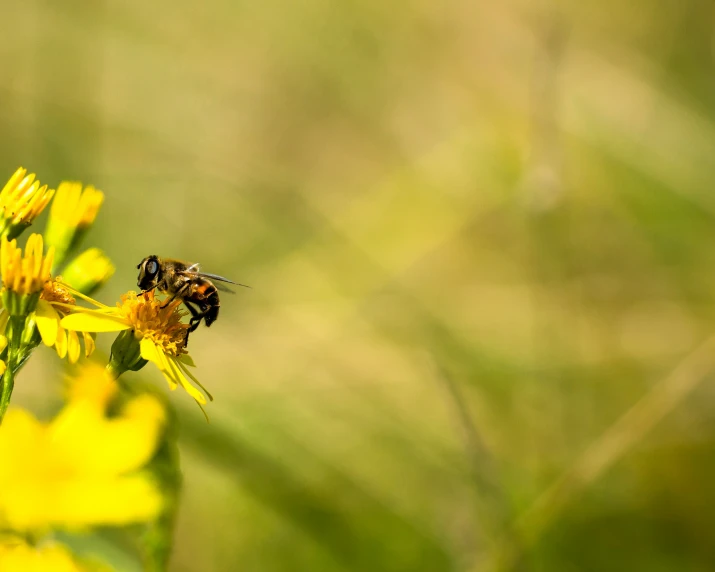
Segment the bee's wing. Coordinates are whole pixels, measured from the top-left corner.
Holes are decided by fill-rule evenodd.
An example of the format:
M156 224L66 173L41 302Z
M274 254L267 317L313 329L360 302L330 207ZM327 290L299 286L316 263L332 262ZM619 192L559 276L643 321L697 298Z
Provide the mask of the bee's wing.
M220 282L227 283L247 288L251 288L250 286L234 282L224 277L217 275L209 273L201 272L195 272L200 276L211 280L216 282ZM215 285L218 290L230 293L234 293L236 292L223 284L215 283Z
M237 293L232 289L228 287L220 282L212 282L216 289L222 292L233 294Z
M200 263L195 263L187 267L187 271L207 279L236 285L247 288L251 288L251 287L243 284L237 283L222 276L210 273L200 271ZM235 293L235 291L221 284L215 284L216 288L219 290L230 293Z

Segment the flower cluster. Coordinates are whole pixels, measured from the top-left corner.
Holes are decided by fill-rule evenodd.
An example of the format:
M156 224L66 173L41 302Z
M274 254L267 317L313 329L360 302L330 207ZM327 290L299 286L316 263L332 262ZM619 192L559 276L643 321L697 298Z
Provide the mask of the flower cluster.
M90 298L113 275L115 267L105 253L95 247L77 252L83 238L96 219L105 196L100 190L77 182L62 182L54 192L21 167L14 173L0 194L0 460L0 570L96 570L53 539L54 532L88 531L95 527L138 525L147 527L145 555L156 569L166 567L176 496L180 480L170 421L172 417L163 398L137 384L120 384L117 379L127 371L138 371L151 362L163 374L171 389L182 387L202 409L211 396L191 371L196 367L186 348L190 326L179 300L161 300L152 292L127 292L114 307ZM71 378L65 407L49 422L40 421L27 411L9 407L17 375L40 344L53 348L59 357L80 373ZM106 366L92 359L97 334L116 334ZM49 215L44 233L31 233L22 249L17 240L49 204Z
M11 398L16 375L42 341L55 348L60 356L76 363L80 354L79 333L63 331L59 325L60 318L69 313L75 304L72 288L52 273L66 263L81 236L96 215L103 195L90 186L83 190L82 186L61 184L59 194L40 183L34 176L21 167L13 175L0 193L0 274L2 278L0 317L0 334L7 342L0 353L2 376L0 383L0 421L4 416ZM70 262L75 276L102 276L104 281L112 275L113 267L106 257L83 258L79 256ZM53 204L47 226L52 238L49 247L45 236L35 232L27 239L24 250L18 245L18 237L49 204ZM85 342L85 353L89 356L95 345L91 335L82 334ZM66 216L68 207L80 213L74 218ZM79 288L93 285L80 283Z
M190 371L195 366L186 349L188 326L178 300L164 305L151 292L138 295L131 291L124 295L117 307L110 307L88 297L113 275L114 267L106 255L98 248L91 248L67 260L97 216L104 199L103 193L92 186L83 187L81 183L61 183L56 193L40 183L23 169L18 169L0 194L0 204L6 217L0 230L0 272L2 276L0 334L8 339L8 349L0 352L3 374L0 395L0 421L7 408L14 385L14 377L40 342L55 349L59 357L75 364L82 355L80 339L84 345L84 353L88 358L95 346L95 334L102 332L120 332L113 346L108 368L117 377L127 371L137 371L149 362L155 364L173 389L181 385L201 407L207 399L197 386L211 399L210 395ZM23 253L15 238L51 201L50 214L44 235L32 234L28 239ZM78 299L89 303L93 308L79 306ZM64 278L55 274L59 268L65 270Z

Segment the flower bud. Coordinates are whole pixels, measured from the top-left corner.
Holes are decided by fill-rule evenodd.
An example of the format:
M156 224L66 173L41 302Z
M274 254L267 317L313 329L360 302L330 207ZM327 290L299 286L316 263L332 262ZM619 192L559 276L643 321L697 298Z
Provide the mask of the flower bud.
M129 329L121 331L113 343L109 363L107 368L115 379L127 371L138 371L149 362L141 356L140 341L134 334L134 330Z
M21 234L45 208L54 194L54 190L47 189L47 185L41 185L34 174L27 175L27 171L19 167L0 192L0 235L10 239L15 238Z
M91 295L111 278L115 271L115 267L103 251L97 248L91 248L86 250L72 260L65 268L62 275L62 281L81 293L88 296Z
M26 244L24 258L21 249L17 247L16 240L9 241L3 237L0 247L0 273L2 277L3 287L1 293L3 306L11 316L25 316L34 311L45 283L50 280L50 269L53 258L53 248L48 252L47 256L43 256L43 243L42 236L38 234L32 234Z
M45 234L47 245L56 247L56 255L53 268L53 272L63 264L69 252L77 246L88 229L93 224L104 198L103 193L92 186L83 187L80 182L62 182L58 188L51 207Z

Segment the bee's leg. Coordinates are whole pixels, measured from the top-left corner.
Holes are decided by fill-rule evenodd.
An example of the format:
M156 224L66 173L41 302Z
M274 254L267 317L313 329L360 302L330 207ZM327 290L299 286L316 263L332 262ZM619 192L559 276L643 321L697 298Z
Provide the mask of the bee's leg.
M204 315L200 311L193 306L193 302L187 301L189 300L184 300L184 306L188 309L192 316L190 322L193 326L193 321L200 321Z
M184 300L184 305L188 308L192 315L192 317L189 323L189 327L186 332L185 343L184 347L188 347L189 334L195 331L199 326L206 313L198 310Z
M192 317L189 323L189 328L187 331L186 336L185 347L188 346L188 340L189 334L197 329L201 322L205 314L195 308L192 304L185 300L184 299L184 304L186 308L191 312Z
M175 295L172 295L166 300L167 301L158 308L163 309L166 308L176 297L176 293Z
M160 306L160 309L164 309L174 300L178 297L181 297L190 286L191 284L187 283L176 292L169 297L165 302L165 303Z

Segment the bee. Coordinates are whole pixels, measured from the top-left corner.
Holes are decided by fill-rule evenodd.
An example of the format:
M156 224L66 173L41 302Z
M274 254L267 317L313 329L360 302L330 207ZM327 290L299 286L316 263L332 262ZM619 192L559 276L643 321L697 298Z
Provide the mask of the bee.
M192 316L187 334L195 331L203 320L208 328L218 318L220 303L218 289L233 293L229 288L222 285L217 287L212 281L222 282L247 287L220 276L200 271L199 263L190 264L182 261L150 255L142 260L137 267L140 271L138 277L138 287L144 292L150 291L156 288L161 292L168 295L166 302L160 307L164 308L175 299L180 298Z

